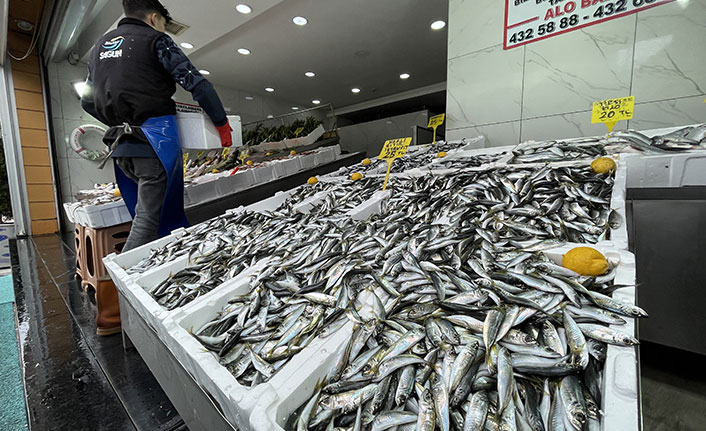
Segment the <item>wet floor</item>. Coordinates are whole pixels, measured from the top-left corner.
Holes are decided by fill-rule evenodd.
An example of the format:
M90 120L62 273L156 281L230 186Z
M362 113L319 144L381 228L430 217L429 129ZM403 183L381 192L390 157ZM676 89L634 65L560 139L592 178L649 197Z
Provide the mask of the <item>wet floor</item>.
M30 426L32 430L144 430L167 431L188 430L134 347L124 351L120 335L103 338L95 336L95 300L93 294L86 294L74 279L75 265L73 249L58 236L14 240L11 244L14 283L18 313L20 345Z

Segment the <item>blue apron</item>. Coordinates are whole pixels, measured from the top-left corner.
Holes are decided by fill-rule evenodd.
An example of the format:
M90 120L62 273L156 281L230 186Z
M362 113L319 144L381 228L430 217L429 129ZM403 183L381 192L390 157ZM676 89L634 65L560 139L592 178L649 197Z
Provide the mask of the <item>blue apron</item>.
M168 236L175 229L189 226L184 210L183 160L177 125L175 116L164 116L148 119L140 128L150 143L166 171L167 179L167 186L161 213L159 232L160 237ZM115 176L124 201L134 220L138 196L138 185L121 171L118 166L114 163Z

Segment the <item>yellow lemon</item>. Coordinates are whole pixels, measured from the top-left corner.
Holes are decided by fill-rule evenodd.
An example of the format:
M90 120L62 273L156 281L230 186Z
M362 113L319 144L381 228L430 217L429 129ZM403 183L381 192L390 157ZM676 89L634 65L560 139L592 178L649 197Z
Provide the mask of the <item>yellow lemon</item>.
M371 164L371 160L367 158L361 161L362 165L366 166Z
M253 165L253 161L247 161L247 163L245 163L249 166L252 166Z
M307 182L309 183L307 184L313 185L317 183L318 183L318 179L315 177L310 177Z
M447 156L447 153L442 151L437 154L437 158L442 158Z
M353 181L357 181L363 178L363 175L361 173L357 173L357 172L352 174L351 179Z
M292 156L297 154L295 150L291 150L290 152L290 156L291 154Z
M591 167L595 173L599 174L606 173L611 173L616 172L617 166L614 160L610 158L606 157L602 157L597 159L592 162Z
M213 169L211 172L214 174L216 174L220 172L218 169Z
M270 156L273 154L271 152L267 152L266 155L266 156Z
M578 247L571 250L563 256L562 266L571 270L583 276L597 276L604 275L609 269L609 264L605 256L595 249L588 247Z
M119 197L121 196L121 193L119 189L115 189L113 193L114 196Z

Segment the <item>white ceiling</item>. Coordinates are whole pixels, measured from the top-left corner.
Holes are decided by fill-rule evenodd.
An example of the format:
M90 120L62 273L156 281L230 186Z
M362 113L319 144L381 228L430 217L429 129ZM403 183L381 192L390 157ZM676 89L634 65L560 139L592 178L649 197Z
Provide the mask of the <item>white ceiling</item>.
M437 20L448 21L448 0L211 0L206 1L166 0L164 4L176 20L192 27L175 40L179 42L188 41L196 46L187 52L196 66L211 71L209 79L216 84L251 92L253 97L267 97L264 87L275 87L275 93L269 96L291 101L302 107L310 107L314 98L340 108L446 81L447 29L432 31L429 24ZM248 4L254 11L248 15L237 13L234 5L240 2ZM310 22L302 28L292 23L293 16L305 16ZM237 48L249 48L252 53L248 56L237 54ZM306 78L304 73L310 70L318 74L313 78ZM401 73L412 74L408 81L398 78ZM352 87L361 88L362 92L356 95L351 92Z

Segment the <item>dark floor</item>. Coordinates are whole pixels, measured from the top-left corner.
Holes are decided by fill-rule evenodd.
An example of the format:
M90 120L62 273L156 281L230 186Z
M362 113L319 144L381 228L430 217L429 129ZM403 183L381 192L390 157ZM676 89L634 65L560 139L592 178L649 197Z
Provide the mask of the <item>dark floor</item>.
M120 335L99 339L95 334L95 300L92 294L85 293L74 279L74 250L57 236L18 240L12 243L13 273L17 303L20 344L30 425L33 430L153 430L163 431L183 430L187 428L135 349L124 350Z
M11 243L14 281L17 300L21 352L23 359L30 427L35 430L155 430L159 431L188 430L135 349L123 350L121 336L98 339L95 335L95 301L92 294L85 293L74 279L74 257L71 237L67 242L56 236L15 241ZM642 389L644 429L650 431L706 431L706 357L650 343L643 343L641 347Z

